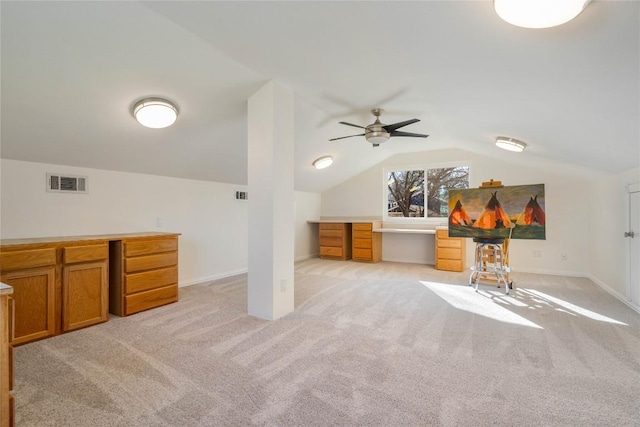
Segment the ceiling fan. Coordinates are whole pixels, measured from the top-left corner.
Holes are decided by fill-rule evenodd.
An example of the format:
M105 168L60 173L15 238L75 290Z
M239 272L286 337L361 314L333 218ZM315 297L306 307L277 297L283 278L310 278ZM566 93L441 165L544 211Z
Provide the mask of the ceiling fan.
M425 138L429 136L429 135L399 131L398 129L403 127L421 121L418 119L412 119L405 121L387 125L380 122L380 116L384 110L380 109L373 109L371 112L376 118L375 122L365 127L347 122L338 122L342 124L359 128L366 130L365 133L329 139L332 141L359 136L365 136L366 140L376 147L385 142L391 137L399 136Z

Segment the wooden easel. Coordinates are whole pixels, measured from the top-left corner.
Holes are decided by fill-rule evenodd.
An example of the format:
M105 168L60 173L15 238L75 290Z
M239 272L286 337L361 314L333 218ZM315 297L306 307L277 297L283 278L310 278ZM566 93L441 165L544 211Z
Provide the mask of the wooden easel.
M502 263L507 268L507 272L505 275L506 281L512 284L509 271L509 245L510 237L507 237L502 245ZM493 250L489 249L483 249L482 254L482 264L485 270L488 264L494 264L495 260L495 254ZM492 283L497 283L498 281L494 273L489 273L483 274L482 272L478 272L481 281ZM482 185L478 188L500 188L504 187L501 181L495 181L491 179L487 182L482 182Z

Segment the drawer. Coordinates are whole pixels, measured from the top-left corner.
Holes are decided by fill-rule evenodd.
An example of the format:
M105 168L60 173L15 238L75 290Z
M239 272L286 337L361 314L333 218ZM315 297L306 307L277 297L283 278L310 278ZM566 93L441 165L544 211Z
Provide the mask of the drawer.
M457 238L449 238L445 239L437 239L437 244L439 248L461 248L462 246L462 240Z
M42 267L56 264L56 252L55 248L48 248L46 249L40 249L11 252L4 252L0 253L0 269L4 271L25 269L35 267Z
M343 255L343 249L340 247L329 247L321 246L320 249L320 256L327 256L342 257Z
M137 241L124 241L124 255L127 257L151 254L164 252L177 251L178 247L178 242L177 238L173 238L169 239L161 239Z
M176 284L156 289L137 293L133 295L128 295L124 297L125 315L128 315L159 306L178 301L178 286Z
M342 247L343 245L343 238L341 237L330 237L320 236L320 246Z
M141 273L127 274L125 277L125 294L129 294L146 290L158 288L169 285L177 284L178 280L178 275L177 266L155 270L153 270Z
M356 231L371 231L372 229L372 224L370 223L354 223L352 226L352 230Z
M437 253L437 258L440 259L461 259L462 257L462 252L460 249L456 248L438 248Z
M139 271L155 269L172 266L178 263L178 252L168 252L159 254L135 257L125 259L125 272L128 273Z
M358 231L353 231L353 236L354 240L356 238L360 239L364 238L367 239L371 239L373 234L372 231L366 231L356 230Z
M319 236L322 237L342 237L343 235L343 230L321 230Z
M353 241L353 247L356 248L360 248L371 249L372 247L372 243L371 239L364 239L354 238Z
M436 233L437 238L445 239L449 237L448 232L448 230L442 229L438 229L437 228Z
M436 269L440 270L453 271L462 272L464 269L462 260L440 259L436 260Z
M319 229L322 230L343 230L344 228L344 223L320 223L319 225Z
M360 259L371 260L372 258L372 249L354 248L353 251L353 258L356 259Z
M104 244L80 246L63 247L63 262L66 264L103 260L108 258L108 244L104 243Z

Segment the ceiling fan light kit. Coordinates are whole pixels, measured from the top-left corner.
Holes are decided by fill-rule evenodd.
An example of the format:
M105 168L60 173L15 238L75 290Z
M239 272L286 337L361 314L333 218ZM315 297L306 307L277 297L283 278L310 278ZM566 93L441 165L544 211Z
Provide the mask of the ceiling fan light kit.
M494 0L494 8L499 17L505 21L513 25L526 28L532 28L536 29L554 27L565 23L573 19L581 13L591 0Z
M364 129L364 134L359 134L329 139L332 141L359 136L364 136L367 141L372 144L373 147L377 147L392 137L396 136L425 138L429 136L429 135L406 132L397 130L400 128L421 121L418 119L413 119L388 125L381 123L380 116L384 110L381 109L374 109L370 111L376 118L375 122L367 126L362 126L346 122L339 122L341 124Z
M333 162L333 160L332 156L326 155L328 156L323 156L317 159L312 163L315 168L318 169L323 169L330 166Z
M523 142L516 139L507 137L500 136L496 138L495 143L498 147L509 151L518 152L522 152L526 148L527 144Z
M137 121L145 127L158 129L170 126L176 121L178 113L177 107L174 104L167 100L162 98L146 98L137 102L133 108L133 114Z

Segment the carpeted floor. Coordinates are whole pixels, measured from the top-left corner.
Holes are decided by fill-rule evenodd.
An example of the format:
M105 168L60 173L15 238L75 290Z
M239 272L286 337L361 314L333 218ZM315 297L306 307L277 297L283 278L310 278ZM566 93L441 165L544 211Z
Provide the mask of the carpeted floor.
M273 323L246 315L246 274L180 289L180 302L125 318L111 317L108 323L15 348L16 426L486 426L640 426L640 316L587 279L513 273L516 287L508 297L492 286L482 286L479 294L467 285L468 274L444 273L422 265L390 263L367 264L313 259L296 263L295 312Z

